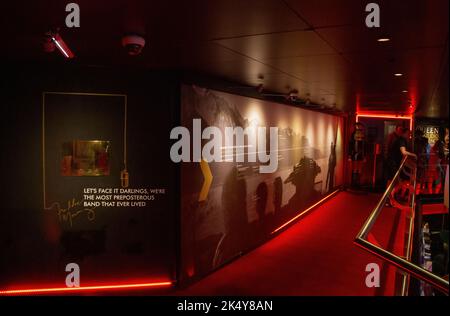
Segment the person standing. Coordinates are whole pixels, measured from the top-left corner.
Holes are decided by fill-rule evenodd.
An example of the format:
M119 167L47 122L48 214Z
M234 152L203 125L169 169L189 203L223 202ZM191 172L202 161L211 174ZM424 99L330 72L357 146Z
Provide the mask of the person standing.
M391 171L396 167L392 165L392 162L390 158L391 148L395 140L403 134L404 127L400 124L397 124L394 131L390 133L387 137L384 148L384 168L383 168L385 180L389 186L390 181L395 173L395 172Z
M388 170L389 174L388 176L389 180L392 180L395 174L400 167L402 161L405 156L409 156L412 157L417 158L417 155L408 151L407 149L408 143L407 139L409 132L408 128L403 128L398 132L402 132L398 135L396 130L397 137L392 141L392 143L388 149L387 160Z
M410 133L409 129L405 128L399 130L400 134L393 141L389 149L388 154L387 162L388 170L388 181L387 185L389 186L392 182L395 175L400 168L403 159L408 156L412 157L417 158L417 155L408 151L407 149L408 145L408 141ZM390 206L397 204L393 201L402 202L406 202L407 198L406 193L410 190L409 186L409 182L407 178L404 173L400 173L400 175L394 189L391 193L390 199L387 201L387 205ZM393 199L394 195L396 197Z
M354 130L350 138L348 150L348 160L351 164L352 175L351 180L351 186L355 188L359 188L362 170L362 166L366 159L366 146L365 129L363 124L358 121L355 125Z
M441 139L437 140L431 149L428 168L426 173L427 175L428 193L431 194L435 193L436 194L441 193L442 187L445 180L445 174L446 168L448 164L448 128L446 134L443 141Z
M446 128L445 131L444 141L443 145L442 156L442 160L441 164L443 168L444 171L449 164L449 137L450 137L448 128Z
M425 177L428 164L428 154L429 148L428 150L429 145L428 138L425 137L423 131L417 128L415 132L414 145L414 150L417 157L417 189L416 191L418 195L422 189L425 189L426 185L426 177Z
M444 204L446 207L448 211L449 207L449 130L447 127L446 130L444 140L445 145L444 150L444 156L446 165L445 170L446 168L444 183L445 183L444 188Z
M402 135L404 130L404 129L403 125L399 124L397 124L395 130L388 135L385 148L385 157L387 160L389 151L393 143L396 139L398 137Z

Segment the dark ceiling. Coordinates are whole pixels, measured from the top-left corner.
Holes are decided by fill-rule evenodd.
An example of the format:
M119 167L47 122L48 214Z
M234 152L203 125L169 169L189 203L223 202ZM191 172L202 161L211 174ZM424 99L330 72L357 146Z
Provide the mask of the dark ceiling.
M97 65L136 65L159 69L163 68L192 70L228 79L240 85L256 85L263 83L266 90L282 93L297 89L301 98L309 98L314 102L347 111L354 110L357 103L362 110L402 112L408 110L410 102L415 105L419 116L448 118L448 0L393 0L389 1L337 0L214 0L107 1L77 0L81 10L81 27L70 29L64 26L66 1L48 1L17 1L3 5L1 24L6 45L2 50L8 60L49 61L63 58L57 54L44 54L40 44L43 33L53 26L60 26L62 35L81 63ZM147 44L141 56L128 57L120 44L122 35L128 32L145 33ZM365 5L370 2L379 3L381 10L381 27L369 29L365 25ZM392 41L381 43L376 41L379 36L388 36ZM403 73L403 77L394 77L395 72Z

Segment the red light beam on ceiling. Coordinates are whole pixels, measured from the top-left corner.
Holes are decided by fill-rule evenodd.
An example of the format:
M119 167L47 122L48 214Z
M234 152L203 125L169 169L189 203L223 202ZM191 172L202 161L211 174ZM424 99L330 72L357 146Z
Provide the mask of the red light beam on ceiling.
M293 218L277 228L273 231L272 232L271 234L273 234L279 231L302 216L303 215L307 213L316 207L336 194L341 190L339 189L334 191L308 208L300 213Z
M77 292L90 291L107 290L130 289L146 288L163 287L169 287L174 283L171 281L165 281L163 282L137 283L133 284L127 284L105 285L90 286L72 287L62 287L46 288L24 289L0 290L0 296L5 295L15 295L38 294L48 293L69 292Z

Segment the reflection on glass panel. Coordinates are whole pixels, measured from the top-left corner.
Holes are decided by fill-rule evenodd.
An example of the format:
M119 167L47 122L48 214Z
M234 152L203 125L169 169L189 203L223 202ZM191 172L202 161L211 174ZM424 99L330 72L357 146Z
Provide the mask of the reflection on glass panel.
M63 149L61 165L61 176L107 176L110 172L109 158L110 148L110 141L90 140L74 140L74 141L63 143Z

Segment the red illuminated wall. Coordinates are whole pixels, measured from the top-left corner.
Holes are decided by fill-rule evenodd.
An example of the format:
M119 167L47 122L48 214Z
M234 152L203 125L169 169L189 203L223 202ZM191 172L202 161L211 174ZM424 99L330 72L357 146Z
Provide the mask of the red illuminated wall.
M229 94L194 86L183 85L181 96L182 125L192 130L192 119L201 118L202 127L215 126L222 130L227 126L253 127L278 127L278 169L273 173L260 173L258 168L261 164L248 162L209 162L213 179L206 201L199 201L199 196L204 180L199 163L183 163L181 169L181 233L182 239L181 252L182 264L180 274L182 281L187 281L203 275L217 268L243 252L267 240L278 227L324 197L343 182L343 121L340 117L261 100Z

